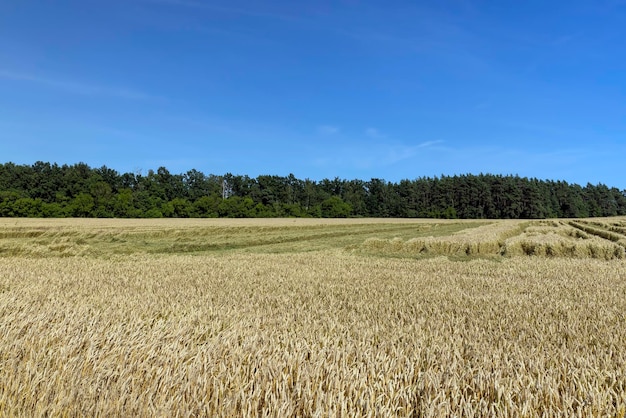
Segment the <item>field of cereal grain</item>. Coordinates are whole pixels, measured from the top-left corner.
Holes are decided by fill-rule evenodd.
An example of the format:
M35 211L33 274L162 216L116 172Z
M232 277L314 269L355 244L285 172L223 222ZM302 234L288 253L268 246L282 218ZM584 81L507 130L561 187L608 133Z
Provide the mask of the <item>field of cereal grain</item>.
M94 220L0 219L0 416L399 416L403 417L476 416L626 416L626 218L532 221L337 220L277 219L259 220Z

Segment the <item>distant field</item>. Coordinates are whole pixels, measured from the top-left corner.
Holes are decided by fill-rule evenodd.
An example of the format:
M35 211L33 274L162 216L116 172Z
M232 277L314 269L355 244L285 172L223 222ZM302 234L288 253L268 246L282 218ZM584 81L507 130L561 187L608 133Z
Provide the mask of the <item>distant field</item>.
M132 254L172 254L221 252L234 250L258 252L287 252L296 253L302 251L344 249L349 246L358 247L368 238L402 238L406 239L434 235L449 235L455 232L487 224L475 221L445 222L368 219L272 219L140 220L64 219L55 220L39 219L0 219L0 255L17 255L41 257L72 256L80 255L98 258Z
M131 220L67 219L0 219L0 416L547 416L626 416L626 218L532 221L476 221L363 219Z

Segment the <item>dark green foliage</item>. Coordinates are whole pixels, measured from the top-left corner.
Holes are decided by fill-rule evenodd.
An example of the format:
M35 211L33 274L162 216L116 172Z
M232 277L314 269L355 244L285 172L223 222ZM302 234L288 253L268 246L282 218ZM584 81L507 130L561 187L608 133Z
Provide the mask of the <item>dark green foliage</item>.
M561 181L548 181L510 176L484 174L407 179L394 183L375 178L368 181L360 180L324 179L318 182L309 179L299 180L292 173L288 176L262 175L256 178L228 173L223 176L210 175L194 170L181 174L172 174L164 167L142 173L120 173L105 166L94 169L83 163L62 166L39 161L32 165L0 164L0 217L117 217L121 218L184 217L415 217L481 219L515 218L534 219L558 217L589 217L626 215L626 192L602 184L581 186Z
M68 214L73 217L92 217L96 215L96 212L92 212L95 206L94 200L93 196L87 193L83 193L81 192L71 201L67 208Z
M215 195L209 196L201 196L193 203L194 209L195 214L199 217L207 218L212 217L218 217L218 208L220 203L222 199L214 194Z
M322 217L327 218L344 218L349 217L352 211L352 206L344 202L339 196L333 196L323 201L321 205L321 211Z
M255 202L249 197L244 198L237 196L233 196L222 200L218 207L218 213L220 217L241 218L254 217L256 213Z

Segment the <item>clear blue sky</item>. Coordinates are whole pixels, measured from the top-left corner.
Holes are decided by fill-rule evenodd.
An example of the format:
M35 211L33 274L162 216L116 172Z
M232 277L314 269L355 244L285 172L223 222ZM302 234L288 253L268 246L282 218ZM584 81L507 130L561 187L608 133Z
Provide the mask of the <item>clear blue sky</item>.
M294 174L299 178L382 178L392 181L445 174L482 173L507 174L626 188L626 0L553 1L457 0L431 1L383 0L228 0L4 0L0 2L0 162L31 164L38 160L68 164L83 162L95 167L106 165L121 172L155 169L163 165L176 174L194 168L209 174Z

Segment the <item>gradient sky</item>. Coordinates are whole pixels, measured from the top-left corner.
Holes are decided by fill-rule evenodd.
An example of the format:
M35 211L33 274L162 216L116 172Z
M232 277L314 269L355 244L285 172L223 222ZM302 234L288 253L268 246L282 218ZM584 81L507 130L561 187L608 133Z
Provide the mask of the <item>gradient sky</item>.
M164 166L176 174L195 168L207 174L294 175L299 178L385 179L392 181L445 174L484 173L507 174L626 188L626 0L562 1L450 0L425 2L402 0L263 0L1 0L0 5L0 162L31 164L38 160L66 164L84 162L94 167L105 165L121 172L142 172Z

